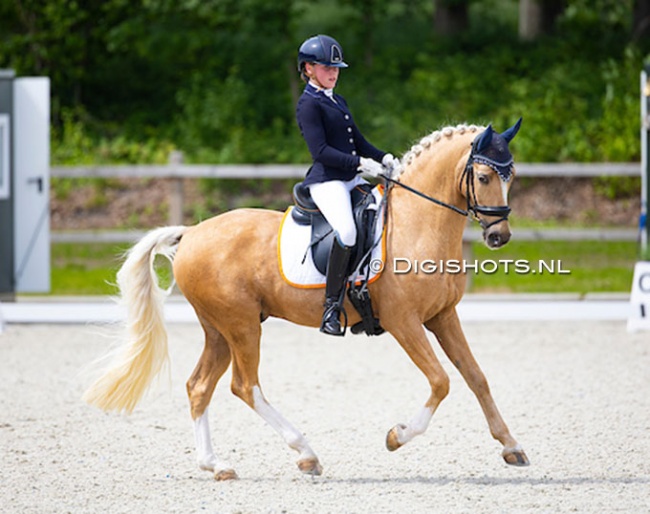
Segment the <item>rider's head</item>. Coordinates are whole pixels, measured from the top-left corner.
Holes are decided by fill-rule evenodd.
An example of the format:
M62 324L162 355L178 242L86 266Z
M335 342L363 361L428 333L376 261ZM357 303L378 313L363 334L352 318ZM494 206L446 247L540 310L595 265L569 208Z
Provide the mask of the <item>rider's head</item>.
M326 35L318 35L309 38L303 42L299 49L298 56L298 70L303 80L307 83L311 77L306 72L306 64L313 64L336 68L344 68L348 66L343 60L343 52L341 47L336 40ZM328 87L325 83L321 85Z

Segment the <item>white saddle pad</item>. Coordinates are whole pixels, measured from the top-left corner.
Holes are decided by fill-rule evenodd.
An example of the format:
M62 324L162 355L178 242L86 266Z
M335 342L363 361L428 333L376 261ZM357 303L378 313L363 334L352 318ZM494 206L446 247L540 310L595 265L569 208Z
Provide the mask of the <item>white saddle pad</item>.
M280 273L285 281L292 286L300 288L325 288L326 277L318 271L313 261L309 246L311 235L311 226L297 224L291 216L292 206L287 209L281 223L278 236L278 260ZM371 258L372 263L369 275L369 282L376 280L380 275L385 257L385 235L383 231L383 212L378 211L376 218L376 240L381 238L380 242L373 248ZM377 206L380 206L383 189L375 187L372 192L375 197ZM365 276L357 276L356 281L363 280Z

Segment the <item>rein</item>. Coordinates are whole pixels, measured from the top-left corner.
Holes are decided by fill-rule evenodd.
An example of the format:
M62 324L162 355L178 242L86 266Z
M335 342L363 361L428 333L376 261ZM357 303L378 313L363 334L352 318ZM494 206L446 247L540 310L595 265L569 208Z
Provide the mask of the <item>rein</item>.
M463 216L468 216L470 211L461 209L455 206L442 201L430 196L407 185L399 181L387 176L382 174L380 177L387 181L395 185L397 185L407 190L412 193L417 195L431 202L436 204L447 208Z
M512 208L508 206L484 206L479 204L476 195L474 183L474 149L472 144L472 150L460 179L459 187L462 187L462 182L465 182L466 188L467 208L463 209L435 198L390 177L383 174L379 176L391 184L397 185L420 197L425 199L433 203L451 210L456 213L466 217L472 214L472 216L481 226L485 230L494 225L507 220ZM499 217L495 221L488 223L478 217L478 213L486 216Z

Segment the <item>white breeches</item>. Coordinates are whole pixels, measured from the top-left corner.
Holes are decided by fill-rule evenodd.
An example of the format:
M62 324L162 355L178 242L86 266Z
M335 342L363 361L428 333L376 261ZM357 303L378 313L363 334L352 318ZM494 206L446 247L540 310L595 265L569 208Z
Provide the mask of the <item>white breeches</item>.
M354 179L347 181L329 181L310 185L309 189L312 198L337 235L339 242L346 246L351 247L356 244L357 233L352 212L352 207L350 197L350 192L358 185L367 183L361 176L357 175Z

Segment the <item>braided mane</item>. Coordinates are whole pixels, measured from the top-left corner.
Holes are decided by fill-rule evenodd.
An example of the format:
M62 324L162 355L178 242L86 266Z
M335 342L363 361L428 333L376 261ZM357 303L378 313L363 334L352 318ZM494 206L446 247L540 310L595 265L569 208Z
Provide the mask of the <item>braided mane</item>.
M409 165L424 151L428 150L441 140L444 138L450 139L456 134L462 135L468 132L475 133L484 127L473 125L460 124L456 126L448 126L435 131L428 135L422 138L419 142L412 146L410 150L405 153L401 160L403 165L399 173L400 174L404 171L405 167Z

